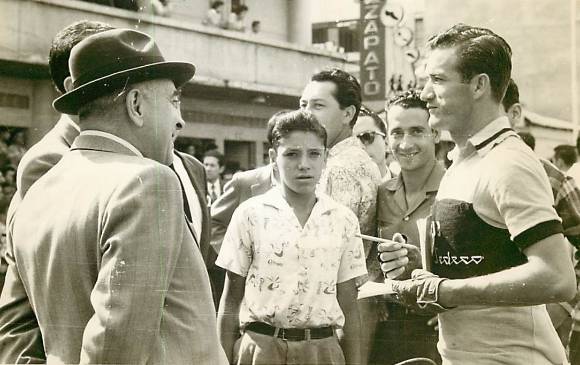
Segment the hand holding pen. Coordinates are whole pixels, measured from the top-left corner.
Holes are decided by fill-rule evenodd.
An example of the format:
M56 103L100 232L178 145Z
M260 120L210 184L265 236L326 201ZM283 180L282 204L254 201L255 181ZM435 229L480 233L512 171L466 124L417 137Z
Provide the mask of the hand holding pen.
M389 279L393 279L397 278L401 280L410 278L411 272L415 269L421 267L421 257L419 248L411 244L406 243L406 239L401 233L394 233L392 240L363 235L359 235L362 239L373 241L378 243L378 259L385 278Z

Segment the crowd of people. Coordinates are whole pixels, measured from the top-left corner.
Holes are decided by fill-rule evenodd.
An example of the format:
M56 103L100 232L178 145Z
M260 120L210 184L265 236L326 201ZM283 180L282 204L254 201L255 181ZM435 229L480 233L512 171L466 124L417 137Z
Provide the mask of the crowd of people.
M425 86L394 95L386 104L386 121L362 105L360 84L354 76L338 68L315 72L305 86L296 109L275 113L264 127L269 145L269 165L235 174L229 182L222 181L223 155L214 149L205 152L202 162L174 149L174 142L185 123L181 117L179 88L195 76L194 64L166 61L149 34L83 20L55 35L49 65L54 84L62 94L52 105L63 115L54 128L26 153L18 167L17 188L7 219L6 281L0 296L0 362L228 364L400 364L412 359L431 364L580 364L574 251L580 242L580 192L574 180L549 161L538 158L512 127L521 113L517 85L511 77L511 48L503 38L488 29L458 24L428 39ZM447 154L451 163L448 167L436 156L443 130L448 134L456 147ZM386 148L399 165L397 175L387 167ZM379 287L381 295L360 296L369 287ZM115 64L104 64L107 55L115 55Z
M0 225L0 284L3 284L4 275L7 268L7 264L3 258L6 249L5 230L5 226L6 216L10 202L16 190L16 173L18 165L23 156L27 152L25 130L21 128L11 128L5 127L0 130Z

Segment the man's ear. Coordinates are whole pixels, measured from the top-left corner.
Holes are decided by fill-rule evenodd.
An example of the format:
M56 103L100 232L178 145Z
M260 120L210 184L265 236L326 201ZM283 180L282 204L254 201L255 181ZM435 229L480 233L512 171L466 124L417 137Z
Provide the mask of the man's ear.
M144 113L143 108L143 92L138 89L132 89L127 92L125 100L126 102L126 109L129 116L132 122L138 127L142 127L144 123L143 116Z
M63 84L65 91L66 92L67 92L71 91L74 87L73 83L72 78L73 77L69 76L68 77L67 76L63 82Z
M270 148L268 152L270 161L270 163L274 163L276 159L277 155L277 153L275 149L274 148Z
M522 107L520 103L514 103L513 105L508 108L507 115L511 122L512 120L515 125L519 125L521 122L522 117L523 113L522 111Z
M489 76L486 73L476 75L471 79L470 83L474 99L479 99L488 92L491 93Z
M346 124L350 125L350 123L352 120L356 112L356 108L354 105L350 105L343 110L344 115L344 119L343 123Z
M432 133L434 142L436 144L440 142L440 132L436 129L432 129Z
M219 169L219 173L220 175L224 173L223 172L225 171L225 166L220 166Z

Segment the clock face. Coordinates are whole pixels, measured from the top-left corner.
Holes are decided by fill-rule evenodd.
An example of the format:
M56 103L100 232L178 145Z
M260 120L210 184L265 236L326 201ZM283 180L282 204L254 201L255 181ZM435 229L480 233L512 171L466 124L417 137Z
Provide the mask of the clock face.
M388 1L381 10L380 18L385 27L394 27L399 24L402 20L404 15L404 11L402 6L395 4L390 4Z
M395 44L396 44L401 47L408 46L406 45L410 44L413 39L413 32L410 28L403 26L404 27L400 27L395 30L394 38Z

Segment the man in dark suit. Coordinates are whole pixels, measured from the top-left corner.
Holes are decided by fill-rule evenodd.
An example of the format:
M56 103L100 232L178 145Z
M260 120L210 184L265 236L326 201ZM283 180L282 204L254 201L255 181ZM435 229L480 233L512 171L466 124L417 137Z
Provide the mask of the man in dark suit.
M181 185L174 172L165 165L173 165L173 138L184 123L180 116L178 88L192 78L195 68L191 64L165 61L152 39L145 34L127 29L105 31L87 38L74 48L70 62L74 89L55 100L54 107L65 114L79 114L81 132L68 153L28 191L8 225L9 248L14 282L24 286L33 311L22 317L36 319L37 326L24 329L29 333L43 332L45 358L33 359L68 363L227 363L218 341L208 277L191 226L186 224ZM19 334L19 330L0 337L0 342ZM98 62L112 59L116 61L107 65ZM0 343L0 353L7 347ZM3 293L0 304L6 302Z
M218 199L222 194L224 190L224 182L221 177L221 175L224 171L225 167L224 155L215 149L213 149L206 152L203 157L203 162L206 172L207 180L208 204L210 205Z

